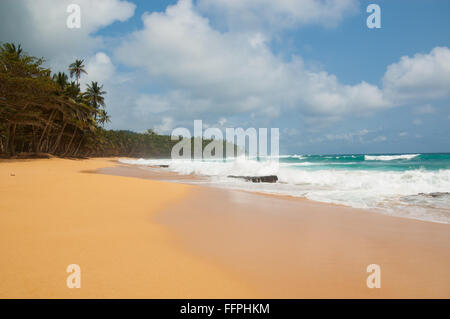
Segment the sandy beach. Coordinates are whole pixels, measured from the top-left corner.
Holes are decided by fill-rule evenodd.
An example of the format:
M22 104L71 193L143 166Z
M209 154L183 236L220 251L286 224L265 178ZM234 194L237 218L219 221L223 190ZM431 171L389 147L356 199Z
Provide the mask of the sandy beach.
M160 170L153 172L119 164L115 159L72 160L71 159L5 160L0 162L0 298L419 298L450 298L450 225L387 216L363 210L314 202L303 199L264 195L170 182L175 177ZM80 264L82 285L81 289L69 289L66 285L68 264ZM367 267L370 263L381 266L381 289L370 289L366 287Z

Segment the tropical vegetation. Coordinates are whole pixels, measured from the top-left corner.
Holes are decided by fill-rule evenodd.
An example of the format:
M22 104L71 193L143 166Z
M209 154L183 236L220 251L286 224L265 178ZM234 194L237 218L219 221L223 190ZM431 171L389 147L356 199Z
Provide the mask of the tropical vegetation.
M84 65L84 60L77 60L68 66L69 76L64 72L53 73L50 69L44 66L44 59L28 55L19 44L7 43L0 46L0 155L4 157L18 156L34 156L38 154L49 154L66 157L111 156L126 156L169 157L175 141L171 141L170 136L158 135L152 130L142 133L127 131L106 130L102 127L111 120L106 110L105 97L106 93L102 85L94 81L88 84L85 91L80 90L80 78L84 75L88 75ZM74 77L75 81L68 79Z

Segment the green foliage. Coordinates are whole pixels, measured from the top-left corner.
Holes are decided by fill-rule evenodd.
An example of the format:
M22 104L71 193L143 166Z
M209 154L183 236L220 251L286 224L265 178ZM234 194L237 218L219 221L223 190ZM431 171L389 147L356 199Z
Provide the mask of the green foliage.
M78 84L82 73L87 74L87 73L84 68L85 68L84 64L84 60L78 60L77 58L77 60L69 65L69 70L71 79L74 75L75 75L77 83Z
M48 153L60 156L80 157L85 156L119 156L154 157L170 157L172 147L178 141L171 141L170 136L157 135L151 128L145 133L137 133L129 131L122 131L106 130L101 127L110 120L105 103L103 86L93 81L87 87L86 92L80 92L79 79L82 73L88 74L84 69L83 60L77 60L68 67L70 77L76 76L76 81L69 82L68 77L63 71L52 75L50 70L43 67L44 59L31 56L24 52L21 46L10 43L0 45L0 154L11 156L21 153L31 154L42 153ZM211 141L203 140L203 147Z
M156 134L151 128L144 133L139 133L123 130L108 130L100 129L98 133L98 142L96 150L92 152L98 156L119 156L142 157L147 157L170 158L172 149L175 144L179 142L179 140L172 141L170 136ZM202 139L202 149L204 149L206 145L213 141L209 139ZM223 154L225 154L225 148L228 146L234 147L234 151L236 151L236 146L222 142L223 148ZM191 138L191 155L193 155L195 138Z
M64 73L60 72L51 76L51 71L43 66L44 60L29 55L23 51L20 45L16 47L13 43L7 43L0 46L0 152L12 156L18 153L49 153L62 156L75 156L86 155L91 148L90 143L94 143L101 125L110 118L104 109L101 115L101 122L96 120L98 112L88 99L84 99L78 84L74 82L68 83L68 76ZM101 100L106 92L100 90L96 99Z

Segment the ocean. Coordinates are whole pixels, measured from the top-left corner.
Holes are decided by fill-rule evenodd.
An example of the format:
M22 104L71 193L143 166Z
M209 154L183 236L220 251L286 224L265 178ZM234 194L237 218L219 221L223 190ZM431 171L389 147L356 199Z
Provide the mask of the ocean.
M223 160L185 160L155 159L121 160L122 162L141 166L168 165L168 169L183 175L195 174L207 178L191 183L201 183L221 187L273 194L279 194L307 198L311 200L368 209L375 212L396 216L440 223L450 223L450 153L432 154L358 154L336 155L282 155L277 158L261 158L257 159L235 158ZM230 177L231 176L254 176L277 175L278 183L253 183Z

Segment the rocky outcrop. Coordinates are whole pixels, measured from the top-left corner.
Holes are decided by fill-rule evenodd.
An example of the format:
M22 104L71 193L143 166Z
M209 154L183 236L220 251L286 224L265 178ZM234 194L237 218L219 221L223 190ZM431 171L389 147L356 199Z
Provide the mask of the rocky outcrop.
M434 192L432 193L419 193L418 195L429 197L437 198L440 197L449 196L450 194L449 192Z
M230 175L227 177L242 179L249 182L258 183L275 183L278 181L278 177L276 175L258 176L238 176Z

